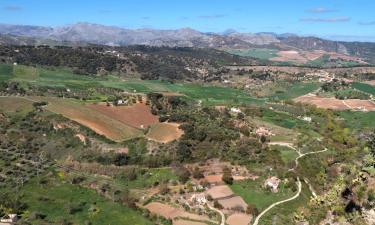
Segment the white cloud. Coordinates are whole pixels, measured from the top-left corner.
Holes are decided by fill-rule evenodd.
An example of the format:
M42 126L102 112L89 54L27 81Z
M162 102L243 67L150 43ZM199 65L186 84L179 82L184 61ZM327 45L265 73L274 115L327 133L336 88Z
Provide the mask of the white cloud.
M343 22L347 22L351 20L351 18L346 16L341 16L343 17L335 17L327 18L313 17L309 17L301 18L300 21L303 22L324 22L328 23Z

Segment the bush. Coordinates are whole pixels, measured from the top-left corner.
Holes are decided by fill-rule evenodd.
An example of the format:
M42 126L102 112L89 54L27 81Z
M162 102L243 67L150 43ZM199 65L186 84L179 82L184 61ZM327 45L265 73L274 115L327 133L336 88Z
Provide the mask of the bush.
M246 210L246 213L249 214L254 215L252 216L257 216L259 214L259 210L257 208L254 204L249 204Z
M214 207L218 209L223 209L224 207L217 201L219 200L215 200L214 203Z
M227 167L226 166L223 170L223 174L222 179L225 183L230 185L233 184L233 179L231 171L231 169Z

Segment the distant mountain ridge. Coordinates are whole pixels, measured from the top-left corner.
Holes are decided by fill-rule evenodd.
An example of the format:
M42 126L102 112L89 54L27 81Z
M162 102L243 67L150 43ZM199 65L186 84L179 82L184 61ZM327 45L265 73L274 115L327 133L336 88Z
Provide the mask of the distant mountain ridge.
M335 52L360 57L369 62L375 63L375 43L357 42L344 42L327 40L315 37L303 37L292 34L278 34L270 32L256 33L240 33L233 30L228 30L222 33L205 33L189 28L185 28L174 30L140 29L127 29L118 27L87 23L78 23L73 25L58 27L51 27L20 25L14 25L0 24L0 44L47 44L65 42L75 43L75 45L94 44L114 46L141 45L157 46L215 48L224 49L244 49L257 47L272 48L283 50L303 50L308 51L321 50L329 52Z

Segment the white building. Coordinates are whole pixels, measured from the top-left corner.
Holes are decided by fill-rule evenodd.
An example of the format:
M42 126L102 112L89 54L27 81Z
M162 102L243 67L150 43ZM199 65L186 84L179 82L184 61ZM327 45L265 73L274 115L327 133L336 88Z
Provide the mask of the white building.
M204 193L201 193L197 194L193 194L191 198L189 199L193 202L195 202L200 205L203 205L207 203L207 201L206 197Z
M278 191L278 187L280 183L280 179L274 176L269 178L265 181L264 186L267 187L271 188L271 191L275 193L279 192Z

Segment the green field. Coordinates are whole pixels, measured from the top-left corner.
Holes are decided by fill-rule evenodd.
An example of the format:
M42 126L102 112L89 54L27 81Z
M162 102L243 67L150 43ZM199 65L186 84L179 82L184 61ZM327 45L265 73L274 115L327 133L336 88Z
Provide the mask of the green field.
M6 65L2 64L0 67L1 80L11 80L28 83L36 86L47 87L63 87L75 90L91 90L97 87L105 87L122 89L123 91L144 93L155 92L177 92L183 95L188 99L196 101L201 100L203 105L250 104L261 104L265 101L249 96L248 94L241 90L223 87L218 87L207 85L188 83L173 83L157 80L123 79L119 77L110 75L101 77L81 75L74 74L67 70L60 69L56 70L40 68L34 69L35 68L29 69L39 76L27 76L27 72L23 75L19 70L16 76L13 72L12 65ZM21 71L27 71L25 68ZM101 99L99 95L97 99Z
M287 113L283 112L279 112L273 111L269 109L265 109L262 114L261 120L262 118L262 120L267 122L284 128L291 129L297 126L297 125L301 126L306 124L305 122L292 116Z
M273 94L270 97L273 99L282 100L286 100L293 99L300 96L307 94L318 89L319 88L319 84L314 82L307 83L297 82L298 83L294 83L286 88L286 89L281 92Z
M173 180L177 180L178 178L177 177L171 168L156 168L152 169L148 169L147 172L146 172L142 174L138 174L136 179L131 181L117 180L117 184L126 186L130 189L140 189L152 187L155 183L162 183L165 181Z
M270 205L275 202L288 198L293 195L292 190L284 188L283 184L281 184L280 188L278 193L273 193L263 187L264 178L259 178L254 181L250 180L246 180L237 182L230 186L233 192L237 195L242 197L246 203L251 204L255 204L258 210L262 211Z
M358 90L368 93L368 94L375 95L375 87L371 85L363 83L354 82L352 85L352 87Z
M241 49L239 50L235 49L231 49L227 51L232 54L246 57L250 57L267 60L271 58L277 57L278 50L276 49L258 48L252 48L248 49Z
M33 110L32 102L30 100L20 97L12 97L9 96L5 97L0 97L0 113L11 114L17 114L24 115L29 112Z
M277 206L272 209L263 216L259 222L259 224L274 224L279 225L290 224L294 224L293 216L296 211L300 207L306 206L310 199L311 194L307 186L303 183L301 194L297 199L293 200Z
M343 111L341 112L337 112L341 118L342 117L345 121L345 123L349 128L357 130L362 129L370 129L375 127L375 119L374 121L375 116L375 112L361 112L347 111Z
M290 163L294 162L297 157L298 157L298 152L297 154L296 150L290 148L285 146L272 145L270 148L272 150L276 150L280 151L282 160L287 164Z
M93 190L83 188L62 182L56 178L54 179L48 179L47 184L42 184L36 179L33 181L27 183L21 191L21 195L24 196L23 201L25 201L28 206L28 212L22 217L26 217L36 212L43 215L48 215L45 219L50 224L61 224L65 221L71 222L74 224L85 224L89 222L94 225L111 224L132 224L136 225L153 224L138 212L115 203L100 196ZM33 219L31 224L45 224L39 219Z

